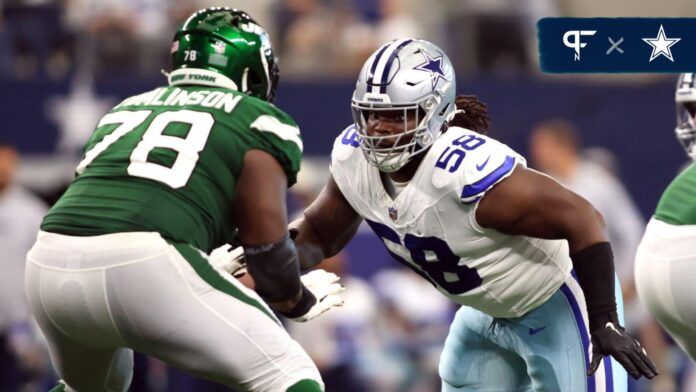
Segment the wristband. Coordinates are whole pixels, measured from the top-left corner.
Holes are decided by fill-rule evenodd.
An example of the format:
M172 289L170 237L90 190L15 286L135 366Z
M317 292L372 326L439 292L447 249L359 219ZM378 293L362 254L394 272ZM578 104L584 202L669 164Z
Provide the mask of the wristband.
M308 313L313 306L317 303L317 298L312 294L310 290L303 285L302 288L302 293L301 297L299 301L290 311L286 312L280 312L284 317L289 318L294 318L302 316Z

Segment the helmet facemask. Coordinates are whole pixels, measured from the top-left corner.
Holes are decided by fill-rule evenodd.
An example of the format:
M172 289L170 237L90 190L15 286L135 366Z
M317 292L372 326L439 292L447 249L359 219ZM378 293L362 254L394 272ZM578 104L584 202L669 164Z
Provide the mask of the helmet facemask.
M677 127L674 129L678 140L692 160L696 160L696 123L693 118L696 114L696 101L687 101L683 102L677 102Z
M425 151L434 141L436 137L430 127L432 118L438 106L439 100L436 96L431 95L417 102L405 104L395 104L357 101L353 99L351 103L353 118L360 140L360 146L368 162L384 172L391 172L398 171L415 156ZM390 115L398 115L402 117L403 125L401 133L371 135L367 128L370 115L379 115L380 111ZM415 127L409 128L409 119L414 119Z

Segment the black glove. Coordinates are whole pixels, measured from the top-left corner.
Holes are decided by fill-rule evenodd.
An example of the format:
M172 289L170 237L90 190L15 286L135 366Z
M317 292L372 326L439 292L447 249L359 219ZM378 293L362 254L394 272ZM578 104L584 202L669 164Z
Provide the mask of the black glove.
M634 379L639 379L641 375L651 379L660 373L650 359L649 359L645 350L637 340L624 331L624 328L617 323L611 322L607 322L604 326L597 329L591 332L591 341L593 346L592 355L592 359L589 367L588 376L593 375L598 368L604 356L610 355L620 363Z
M610 355L620 363L634 379L638 379L643 375L651 379L659 373L643 348L638 341L624 331L618 321L614 290L615 284L614 280L613 253L609 242L601 242L592 245L570 256L580 285L585 295L593 348L592 357L587 376L593 375L598 368L604 356Z

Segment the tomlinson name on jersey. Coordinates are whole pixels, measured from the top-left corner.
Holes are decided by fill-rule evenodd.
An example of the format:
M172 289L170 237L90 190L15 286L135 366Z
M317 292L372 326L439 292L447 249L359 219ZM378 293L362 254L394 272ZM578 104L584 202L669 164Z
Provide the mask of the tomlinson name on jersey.
M143 94L138 95L128 98L115 107L116 109L128 106L175 106L198 105L217 109L221 109L228 113L230 113L244 96L242 95L216 90L209 90L187 91L179 88L161 87Z

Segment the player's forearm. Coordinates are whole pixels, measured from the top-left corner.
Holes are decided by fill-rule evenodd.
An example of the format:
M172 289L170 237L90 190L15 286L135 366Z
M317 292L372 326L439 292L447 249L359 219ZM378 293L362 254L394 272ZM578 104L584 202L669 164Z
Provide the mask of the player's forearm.
M325 259L335 256L349 243L357 231L362 219L350 209L350 214L335 214L329 209L322 210L313 205L304 212L304 216L290 224L291 233L297 246L301 269L304 271L313 267Z
M331 177L320 194L304 212L303 216L290 224L290 228L298 233L294 237L300 258L300 263L302 270L310 269L326 258L332 257L344 248L357 231L362 219L345 198Z
M601 242L588 247L571 255L573 266L580 285L585 296L590 327L590 331L593 331L609 322L618 325L617 307L615 297L615 276L612 251L609 242Z
M277 311L295 318L295 314L303 314L316 303L316 298L302 285L297 255L294 244L287 235L279 241L270 244L259 246L244 246L244 252L248 271L254 279L256 292Z
M601 215L589 202L577 196L577 200L569 214L566 232L569 245L572 263L577 277L585 296L591 331L611 322L618 325L618 320L615 296L615 273L612 249L605 233L605 224Z
M305 271L314 267L328 257L323 242L311 223L303 216L289 224L290 237L294 240L297 251L301 271Z

